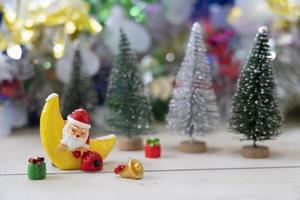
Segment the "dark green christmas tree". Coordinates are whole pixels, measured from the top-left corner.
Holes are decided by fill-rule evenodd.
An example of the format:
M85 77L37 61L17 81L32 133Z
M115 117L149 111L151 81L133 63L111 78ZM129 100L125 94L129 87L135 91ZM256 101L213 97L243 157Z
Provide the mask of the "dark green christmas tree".
M87 75L83 73L82 68L82 59L81 54L79 50L76 50L74 54L73 63L72 62L73 68L71 74L71 78L69 82L66 86L64 92L62 100L62 115L66 118L70 113L76 109L81 108L83 108L87 110L87 111L91 111L96 104L97 102L97 97L92 81Z
M253 146L256 147L256 142L271 139L279 135L282 119L280 113L276 93L275 95L276 86L274 80L273 68L270 64L271 61L270 56L270 51L267 28L265 27L260 27L256 36L252 50L247 62L244 66L240 75L235 95L234 94L232 105L232 115L230 123L230 128L239 134L244 134L244 139L253 141Z
M130 45L126 36L121 29L120 34L119 52L116 58L110 77L110 81L108 89L108 92L105 104L109 107L110 111L105 118L107 124L119 134L128 137L137 136L146 132L150 127L152 119L152 114L150 102L144 94L144 89L139 70L136 63L135 58L130 48Z

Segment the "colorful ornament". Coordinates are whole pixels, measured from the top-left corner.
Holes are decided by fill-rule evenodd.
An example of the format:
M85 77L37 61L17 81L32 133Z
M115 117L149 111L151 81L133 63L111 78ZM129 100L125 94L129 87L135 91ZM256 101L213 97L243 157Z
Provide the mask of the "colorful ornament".
M145 12L146 8L147 8L147 4L152 3L156 0L140 0L136 1L128 0L108 0L110 1L104 0L96 0L98 1L92 0L85 0L86 2L90 4L90 12L93 16L97 17L100 22L105 22L109 16L111 12L111 11L115 5L119 5L125 10L126 14L132 18L137 22L142 23L140 22L144 22L147 20L147 16Z
M149 139L148 138L147 143L144 148L145 153L145 157L150 158L159 158L161 155L161 149L160 140L157 138L153 139Z
M135 159L131 159L128 163L128 165L120 165L114 169L114 173L119 175L123 178L135 179L139 179L143 178L144 173L144 169L142 164L139 160Z
M43 157L38 157L35 159L31 158L27 161L29 161L27 175L28 173L28 178L31 180L38 180L45 179L46 177L46 164Z
M80 169L81 159L75 158L69 148L64 151L58 151L58 147L61 141L63 131L64 127L66 129L65 123L61 115L59 107L59 97L56 93L52 93L54 94L49 95L44 106L41 116L40 123L40 133L42 144L44 148L51 160L54 165L60 169ZM115 135L108 135L95 139L90 139L88 149L93 152L97 152L104 160L113 148L115 144L116 139ZM86 123L82 123L82 121L75 117L75 120L69 118L68 122L70 123L74 122L74 123L83 125L87 128L90 126Z
M40 40L40 36L44 33L43 28L54 28L55 32L52 39L53 43L53 53L56 59L64 56L65 45L65 41L64 39L65 35L69 35L76 36L76 33L86 30L93 34L101 32L102 26L94 19L89 16L89 8L88 4L80 0L71 0L61 1L55 0L50 3L46 3L41 0L39 1L18 1L16 8L8 3L3 6L3 21L6 27L6 31L0 34L0 50L4 50L13 45L33 43L37 40Z
M213 67L213 86L216 96L222 120L227 121L230 115L230 111L231 99L233 95L236 84L237 79L239 75L240 69L240 61L236 57L236 55L233 41L236 39L236 34L233 30L229 28L225 29L215 29L209 20L204 20L204 27L206 34L205 39L208 46L208 55L211 60L210 61Z

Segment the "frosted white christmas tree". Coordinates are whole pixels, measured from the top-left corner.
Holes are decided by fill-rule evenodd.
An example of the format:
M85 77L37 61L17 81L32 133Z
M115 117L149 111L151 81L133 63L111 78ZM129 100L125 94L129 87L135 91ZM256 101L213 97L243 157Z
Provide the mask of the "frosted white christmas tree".
M170 127L174 129L176 133L188 135L193 142L194 136L201 135L210 132L214 129L219 118L218 110L216 104L216 98L212 86L212 79L210 69L206 55L206 49L204 43L200 24L196 21L193 25L190 37L183 62L182 63L176 78L176 84L174 88L172 98L170 103L168 116L167 119Z

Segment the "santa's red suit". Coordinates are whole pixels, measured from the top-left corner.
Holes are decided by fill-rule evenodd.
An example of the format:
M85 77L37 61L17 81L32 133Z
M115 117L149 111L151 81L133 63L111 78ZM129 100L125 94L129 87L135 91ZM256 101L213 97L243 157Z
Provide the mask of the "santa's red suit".
M69 131L71 125L75 125L81 128L88 129L90 129L91 125L90 119L89 115L86 110L82 109L77 109L70 114L67 119L67 122L63 130L63 136L61 140L61 144L67 145L70 150L72 151L73 155L77 158L81 157L81 152L76 150L77 148L82 147L86 149L89 149L89 134L86 135L84 139L82 136L78 137L75 136L70 134Z

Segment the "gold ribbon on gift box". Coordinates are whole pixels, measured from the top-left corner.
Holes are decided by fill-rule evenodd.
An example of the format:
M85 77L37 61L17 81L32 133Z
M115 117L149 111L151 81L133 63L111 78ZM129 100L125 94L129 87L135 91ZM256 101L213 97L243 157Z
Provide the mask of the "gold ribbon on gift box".
M0 5L0 12L3 11L3 24L5 27L3 32L1 28L0 37L0 50L4 50L13 45L21 44L34 43L34 40L40 39L42 29L55 27L57 31L59 31L60 38L53 39L53 53L56 59L64 56L65 44L64 38L67 34L72 38L76 37L77 33L86 30L93 34L101 32L102 26L94 19L89 16L89 5L82 0L64 0L63 5L56 9L50 12L49 11L55 3L59 4L62 1L55 0L47 5L44 5L46 1L40 0L39 4L31 0L17 0L17 8L13 9L7 5ZM22 13L20 16L20 10L22 8Z

